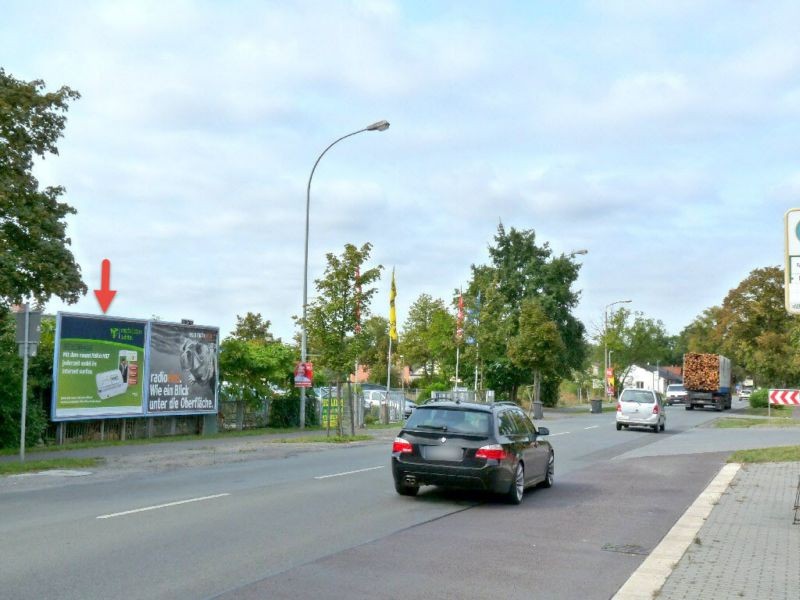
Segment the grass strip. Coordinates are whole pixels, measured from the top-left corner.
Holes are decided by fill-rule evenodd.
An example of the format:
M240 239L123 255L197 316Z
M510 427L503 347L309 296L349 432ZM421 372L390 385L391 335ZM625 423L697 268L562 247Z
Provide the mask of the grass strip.
M763 419L737 418L721 418L712 423L715 428L737 428L766 427L796 427L800 426L800 421L796 421L788 418L771 418Z
M758 449L742 450L734 452L728 459L728 463L754 463L777 462L800 462L800 445L796 446L786 446Z
M103 459L99 458L68 458L64 458L47 460L19 462L6 462L0 463L0 475L9 475L25 473L38 472L55 469L89 468L102 464Z

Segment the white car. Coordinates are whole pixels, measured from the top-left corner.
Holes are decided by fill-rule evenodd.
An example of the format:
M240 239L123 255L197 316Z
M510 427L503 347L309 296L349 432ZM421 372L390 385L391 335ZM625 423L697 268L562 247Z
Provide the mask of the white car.
M666 393L666 402L668 406L670 406L676 403L685 403L688 394L682 384L671 384L667 386Z
M655 433L665 430L666 422L666 414L664 408L664 400L662 395L656 391L634 388L625 388L622 393L617 404L616 417L616 430L633 426L640 427L650 427Z

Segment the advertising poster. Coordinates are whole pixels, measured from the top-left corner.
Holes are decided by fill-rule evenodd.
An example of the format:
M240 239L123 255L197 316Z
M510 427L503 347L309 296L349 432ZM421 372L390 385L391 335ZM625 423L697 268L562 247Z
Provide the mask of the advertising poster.
M219 332L217 328L167 323L156 321L150 323L148 347L147 396L146 411L147 415L217 413L217 400L218 344Z
M313 364L310 362L298 362L295 367L294 378L294 383L295 387L305 387L310 388L313 384Z
M55 344L52 419L56 421L91 418L100 416L115 417L143 415L143 384L141 376L144 361L145 321L95 316L58 313Z

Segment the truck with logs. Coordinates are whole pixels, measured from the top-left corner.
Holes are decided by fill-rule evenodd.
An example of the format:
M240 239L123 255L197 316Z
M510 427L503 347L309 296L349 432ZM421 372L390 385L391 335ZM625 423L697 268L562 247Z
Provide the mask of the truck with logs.
M727 358L718 354L686 353L683 359L683 384L687 394L685 405L685 410L692 410L696 407L709 407L719 411L731 408L731 361Z

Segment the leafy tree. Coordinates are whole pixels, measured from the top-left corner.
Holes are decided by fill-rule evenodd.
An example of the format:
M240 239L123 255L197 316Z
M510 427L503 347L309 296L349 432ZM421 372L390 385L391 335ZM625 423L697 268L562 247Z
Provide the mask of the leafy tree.
M624 376L623 370L634 364L644 365L648 363L657 363L666 364L673 356L674 339L668 335L662 321L646 317L642 312L633 312L623 307L613 312L609 317L607 328L604 337L602 331L598 336L598 346L604 347L604 340L611 355L611 367L614 371L615 380L619 382Z
M219 361L223 393L230 399L243 403L251 408L257 408L265 401L269 402L277 396L283 396L286 389L291 390L290 396L296 396L291 384L296 353L293 348L275 340L269 329L270 321L266 320L259 314L248 313L243 317L237 315L237 323L233 333L221 343Z
M424 373L423 377L426 382L432 380L438 372L445 379L444 367L455 364L455 332L456 324L455 317L449 312L441 299L433 299L429 294L421 294L411 306L402 331L400 351L404 354L405 360L416 367L421 367Z
M723 353L737 365L739 375L752 374L761 385L787 386L800 384L800 358L796 350L796 343L800 337L800 319L787 313L784 306L784 273L780 267L767 267L753 270L735 289L730 291L724 300L718 314L716 333L722 340L721 346Z
M374 315L367 319L362 328L362 351L359 357L360 364L367 366L369 370L369 381L376 384L387 385L387 366L389 339L389 321L385 317ZM392 381L399 382L399 373L392 368ZM398 356L399 348L393 348L393 359Z
M342 382L354 366L356 360L365 349L367 340L363 332L355 333L359 319L369 319L371 300L377 290L373 285L379 278L382 265L367 269L362 268L370 257L372 244L366 243L359 248L351 244L346 244L343 252L339 257L330 252L326 256L327 264L323 278L315 280L318 296L310 303L307 312L307 330L311 356L317 356L316 363L329 371L339 391ZM354 408L351 402L351 415Z
M58 154L56 142L62 136L69 102L80 95L66 86L48 94L42 81L23 82L12 77L0 67L0 311L28 297L42 305L54 294L70 304L86 293L86 285L81 281L80 269L68 247L71 242L66 236L65 215L75 213L74 209L59 200L65 189L59 186L42 188L32 173L35 157L44 158L48 154Z
M559 361L565 352L565 347L557 326L546 314L539 300L534 298L524 299L521 307L519 323L519 333L509 341L508 355L513 365L518 368L534 372L534 401L540 401L542 375L557 375L559 371Z
M572 313L578 302L579 293L572 290L572 285L577 278L580 265L566 255L554 256L547 243L538 246L534 230L506 230L501 224L494 238L494 245L489 247L490 265L472 265L472 279L467 289L468 305L477 310L476 326L474 331L477 344L475 349L484 365L485 384L515 400L519 386L534 380L534 371L530 368L518 368L509 357L509 344L520 332L521 307L526 299L535 298L548 319L555 323L563 343L556 361L558 367L548 376L543 378L541 387L549 402L556 401L559 381L582 364L586 355L583 326Z

